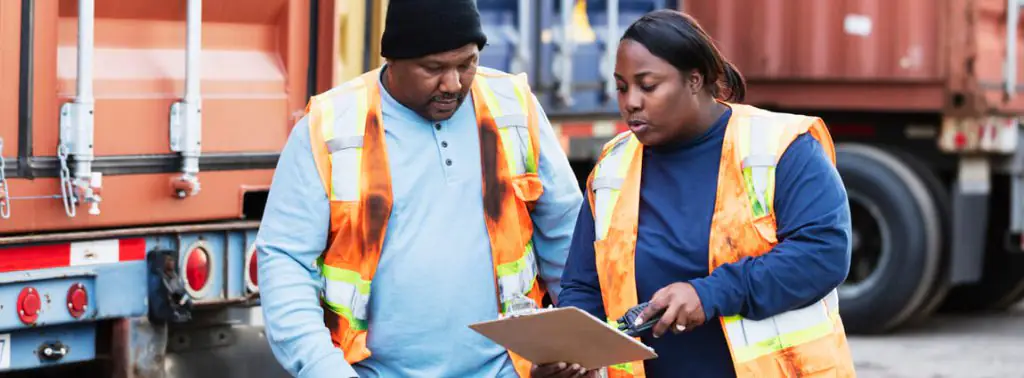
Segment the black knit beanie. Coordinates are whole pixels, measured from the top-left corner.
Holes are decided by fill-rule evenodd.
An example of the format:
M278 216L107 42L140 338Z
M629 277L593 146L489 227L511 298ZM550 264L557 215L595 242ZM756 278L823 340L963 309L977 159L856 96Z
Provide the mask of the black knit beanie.
M414 58L457 49L469 43L476 43L482 51L487 40L482 28L479 14L474 0L391 0L387 6L385 28L381 42L381 56L390 59L403 59Z

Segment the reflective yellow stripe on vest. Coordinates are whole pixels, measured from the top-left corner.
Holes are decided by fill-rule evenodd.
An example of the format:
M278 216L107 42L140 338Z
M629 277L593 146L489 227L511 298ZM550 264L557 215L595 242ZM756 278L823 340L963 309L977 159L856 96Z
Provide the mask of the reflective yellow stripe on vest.
M632 158L639 143L630 133L627 136L613 142L611 149L604 158L602 158L595 169L595 176L592 184L595 210L595 240L601 240L605 238L609 229L614 208L618 200Z
M833 318L838 315L838 295L834 289L825 299L809 306L777 315L760 321L749 320L737 315L724 318L725 327L734 351L736 362L741 363L832 334L834 330ZM748 123L738 125L738 151L741 162L745 188L751 204L752 215L754 219L772 214L775 188L775 171L779 157L778 152L785 125L794 123L796 115L764 112L751 114Z
M776 166L779 158L778 153L785 125L794 124L798 119L807 117L784 113L778 113L759 112L750 115L749 124L738 127L739 139L738 146L746 190L752 206L752 214L755 219L772 213L774 199Z
M498 285L503 312L508 311L511 301L521 295L525 296L535 284L537 274L536 261L532 241L527 244L525 252L522 258L513 262L502 264L497 267Z
M499 132L511 176L527 173L537 173L537 167L528 127L529 106L534 106L528 102L522 87L515 81L523 78L516 76L487 76L487 68L479 68L484 74L476 78L481 89L488 109L494 119ZM512 300L521 296L525 297L535 284L537 277L537 264L532 239L525 246L522 257L515 261L499 265L496 269L499 293L503 312L508 310Z
M780 143L780 137L782 133L782 123L777 122L776 117L756 115L751 115L751 123L738 128L739 138L738 148L741 159L743 176L748 197L752 207L751 211L755 219L770 214L773 207L774 194L775 170L778 158L776 154Z
M331 176L331 201L356 201L360 200L362 153L363 155L363 140L365 132L365 121L364 117L367 112L367 99L364 91L359 90L363 85L354 84L347 88L339 88L339 90L349 90L350 93L338 96L329 96L330 100L323 103L323 138L327 144L332 171ZM347 108L355 106L355 110Z
M633 363L624 363L620 364L617 364L607 367L611 370L624 372L630 375L633 375L634 373Z
M611 141L611 146L607 153L599 162L595 168L594 177L592 184L595 212L595 240L602 240L606 237L611 224L612 215L630 166L631 159L639 145L639 141L630 134L621 134L623 137ZM635 371L634 364L639 362L627 362L608 366L609 372L618 372L633 375ZM607 323L616 329L619 323L614 319L606 319Z
M515 83L513 77L493 77L481 76L477 78L484 95L485 102L493 117L500 134L506 156L510 157L507 163L513 176L525 173L537 173L537 163L532 157L534 153L528 130L528 106L532 106L527 101L519 85Z
M324 280L325 290L324 301L332 311L342 316L349 321L351 328L355 330L367 330L367 309L369 301L370 287L370 281L363 280L357 272L325 265L321 262L320 266Z
M835 331L834 319L838 316L838 294L834 289L826 298L809 306L780 314L770 318L759 321L745 319L739 316L724 317L726 330L737 363L747 362L792 346L800 345L831 334Z
M365 121L364 117L367 112L367 98L361 79L332 90L342 92L336 96L322 96L330 100L320 102L321 133L327 145L328 157L331 164L330 200L356 202L360 201L361 183L361 170L365 129ZM358 272L330 266L323 264L322 255L318 265L323 279L322 298L330 310L347 319L353 330L365 330L367 326L367 310L371 286L370 281L362 278Z
M624 363L616 364L608 366L607 368L613 371L618 371L625 372L631 375L634 373L633 362L626 362ZM613 329L618 329L620 324L617 320L608 318L610 319L606 319L606 323L610 325Z

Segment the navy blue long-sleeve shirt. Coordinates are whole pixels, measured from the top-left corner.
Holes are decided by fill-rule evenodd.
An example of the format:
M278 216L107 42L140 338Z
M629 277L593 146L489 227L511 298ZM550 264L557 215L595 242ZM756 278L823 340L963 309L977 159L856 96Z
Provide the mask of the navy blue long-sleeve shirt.
M659 289L676 282L690 282L697 291L708 321L689 332L677 335L668 332L660 338L644 337L642 341L655 349L660 357L644 362L648 377L729 377L736 376L718 316L740 315L757 320L810 304L820 299L845 279L849 265L851 225L846 191L838 174L819 143L809 134L799 136L781 157L777 167L774 207L776 214L779 244L768 254L721 266L708 276L709 234L715 201L720 156L727 122L731 112L727 111L704 135L676 145L645 149L640 193L638 234L635 255L635 273L639 302L648 301ZM558 306L575 306L605 320L594 254L594 222L590 207L586 205L581 208L562 281L563 287Z

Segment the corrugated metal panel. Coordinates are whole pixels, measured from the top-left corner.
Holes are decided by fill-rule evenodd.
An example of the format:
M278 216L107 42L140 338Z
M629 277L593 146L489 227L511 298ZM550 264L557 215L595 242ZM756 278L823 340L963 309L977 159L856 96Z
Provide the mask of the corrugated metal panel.
M174 196L173 178L179 178L181 163L169 146L171 104L183 97L185 76L186 1L136 0L96 0L94 9L93 92L95 99L92 172L103 172L103 178L92 182L101 189L100 215L90 215L88 202L77 208L75 218L65 214L61 182L57 179L60 106L76 96L78 3L74 0L34 1L33 69L31 133L21 134L32 148L32 158L20 160L24 168L15 179L10 168L7 172L9 193L15 199L10 219L0 221L0 234L134 225L238 219L243 213L248 193L261 192L269 185L275 156L304 109L307 91L311 0L266 0L239 2L232 0L208 0L203 2L200 65L202 120L201 195L183 200ZM8 101L12 89L17 97L19 45L18 0L0 0L0 128L5 144L4 155L9 158L19 142L9 135L17 128L18 100ZM319 59L334 57L329 51ZM229 163L219 167L218 158ZM16 163L8 160L8 169Z
M308 54L309 0L268 0L241 2L226 0L203 1L201 71L203 152L278 151L305 105ZM169 113L171 104L183 96L185 55L185 1L95 1L94 36L95 156L159 154L168 154ZM58 143L58 113L61 104L74 98L77 61L77 1L36 1L35 86L33 153L37 156L55 156ZM245 137L239 137L239 130L246 130Z
M685 1L684 10L694 16L717 42L722 51L749 79L794 80L917 81L941 80L943 75L942 53L943 37L939 30L940 17L944 10L945 0L935 0L715 0L715 1Z

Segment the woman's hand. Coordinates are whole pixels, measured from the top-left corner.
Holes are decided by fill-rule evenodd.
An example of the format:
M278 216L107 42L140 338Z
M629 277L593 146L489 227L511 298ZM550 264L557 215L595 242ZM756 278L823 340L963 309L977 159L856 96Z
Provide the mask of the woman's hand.
M653 328L652 332L655 338L662 336L669 328L677 334L705 323L706 319L700 299L692 285L682 282L677 282L662 288L653 295L650 303L636 320L636 324L641 324L647 319L664 310L659 322Z
M595 378L599 377L598 373L598 369L588 371L577 364L570 364L562 362L563 363L552 363L540 365L534 365L530 374L532 378Z

